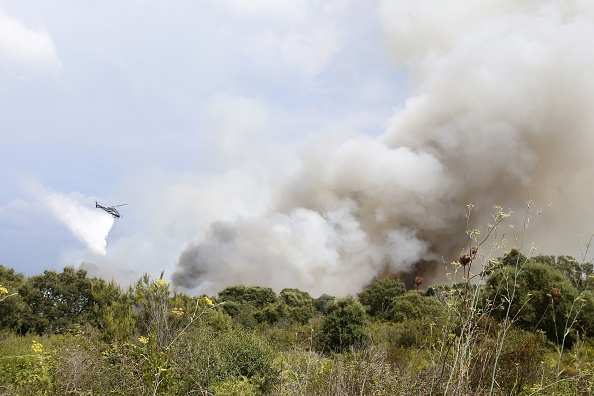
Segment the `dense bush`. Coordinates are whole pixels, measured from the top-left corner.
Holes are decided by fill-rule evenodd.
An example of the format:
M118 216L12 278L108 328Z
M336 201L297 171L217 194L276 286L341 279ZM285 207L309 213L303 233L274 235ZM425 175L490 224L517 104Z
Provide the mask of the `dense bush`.
M268 305L276 302L277 298L276 293L270 288L266 287L237 285L235 286L230 286L219 292L219 297L222 301L229 302L234 302L242 304L249 304L258 309L262 309Z
M391 309L384 313L384 317L389 320L395 322L403 322L409 320L416 320L427 319L434 322L445 314L444 308L438 300L432 297L427 297L415 292L409 292L405 294L394 298L393 300Z
M367 312L372 316L383 317L393 308L394 299L399 296L404 295L406 291L405 285L400 281L396 279L391 279L387 278L373 282L361 292L358 296L359 301L367 308Z
M21 294L21 291L26 287L27 281L24 275L17 273L13 270L0 265L0 284L5 292L0 294L0 330L11 330L21 334L25 334L31 326L27 321L31 316L31 309Z
M369 342L369 334L366 327L368 320L364 307L351 296L335 300L327 307L327 313L321 322L319 330L315 339L319 349L339 353L352 347L361 347L365 345Z
M487 302L494 307L493 316L500 319L505 317L514 318L514 323L521 328L530 331L542 331L552 341L558 344L570 345L577 340L576 328L583 329L589 333L594 327L591 314L594 304L590 293L579 293L566 276L559 270L549 265L529 260L521 269L509 266L504 267L494 272L487 280L485 285Z
M225 313L233 318L234 322L242 326L247 329L252 329L259 323L266 322L273 323L279 320L285 313L282 306L278 305L278 298L275 292L270 288L254 286L250 287L241 285L227 287L219 293L219 299L225 304L221 307Z
M314 304L314 300L309 293L292 288L286 288L281 291L279 295L279 299L286 307L285 316L290 322L304 324L306 323L315 315L316 311Z
M212 329L200 328L187 333L173 349L170 362L173 374L171 391L177 394L185 394L202 389L229 388L232 384L241 388L249 387L260 392L266 391L273 386L277 378L278 374L273 365L275 353L270 345L263 339L254 334L241 330L232 330L222 333L217 333ZM240 378L245 378L247 383L242 382Z
M470 363L469 381L472 389L479 389L486 390L490 389L492 381L495 380L495 386L506 394L517 394L524 388L537 382L542 374L542 359L546 351L546 344L541 337L533 333L520 330L512 330L506 336L506 340L496 362L498 346L498 338L479 333L477 340L476 354Z

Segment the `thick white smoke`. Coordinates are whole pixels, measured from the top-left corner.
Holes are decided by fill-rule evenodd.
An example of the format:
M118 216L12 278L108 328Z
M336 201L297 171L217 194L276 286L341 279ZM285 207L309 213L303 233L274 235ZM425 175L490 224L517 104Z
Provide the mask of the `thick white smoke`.
M114 221L113 217L105 212L95 208L94 201L76 192L65 195L40 186L35 186L34 190L38 200L45 206L55 215L90 252L100 255L106 255L106 240Z
M532 198L556 205L541 233L542 244L558 250L560 235L577 235L589 221L583 214L592 192L588 182L594 174L594 160L590 152L594 142L594 71L594 5L587 1L495 1L381 0L378 14L386 37L386 48L398 66L407 69L416 92L394 115L383 135L377 138L363 136L333 146L320 144L324 140L313 138L303 146L300 168L286 178L268 215L213 224L205 239L187 248L179 260L174 279L181 286L200 291L215 292L234 283L300 288L314 294L325 293L340 295L358 292L366 283L384 272L414 274L418 271L434 272L430 264L459 252L465 245L465 204L475 203L485 218L495 204L521 210L530 190Z

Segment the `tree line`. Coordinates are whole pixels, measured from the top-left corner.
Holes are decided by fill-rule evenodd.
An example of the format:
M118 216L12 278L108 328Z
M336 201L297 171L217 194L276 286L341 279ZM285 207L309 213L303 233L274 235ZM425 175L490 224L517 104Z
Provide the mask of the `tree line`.
M458 282L430 286L423 290L407 290L399 279L377 279L356 295L337 298L326 294L316 297L292 287L277 292L265 286L232 285L213 296L191 296L173 289L162 272L157 279L146 274L128 288L88 275L85 270L66 267L61 272L51 270L29 277L0 265L0 389L6 394L105 394L107 388L113 394L287 394L397 394L417 386L418 394L514 394L557 386L583 386L584 378L594 379L594 368L574 365L583 363L577 352L572 362L569 351L593 351L591 336L594 331L594 271L591 263L579 262L568 256L538 256L529 258L514 250L497 259L484 261L478 274L470 275L476 250L451 264L464 275ZM542 356L556 356L555 364L544 370ZM101 379L91 377L92 371L104 373ZM574 381L560 381L572 373ZM74 355L81 364L71 366ZM424 280L417 276L417 289ZM361 372L362 361L369 365ZM549 383L543 382L545 370Z

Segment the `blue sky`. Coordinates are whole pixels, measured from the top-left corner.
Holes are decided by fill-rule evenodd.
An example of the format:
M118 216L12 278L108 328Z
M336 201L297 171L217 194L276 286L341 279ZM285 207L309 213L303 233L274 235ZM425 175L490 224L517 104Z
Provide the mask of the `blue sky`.
M594 8L586 1L536 1L519 4L510 1L362 0L314 0L78 1L1 0L0 13L0 263L29 275L48 269L84 263L95 274L129 283L146 271L155 276L163 269L188 290L215 292L232 283L262 284L338 294L353 293L386 269L415 275L418 262L443 262L469 246L464 232L466 203L477 204L477 227L488 223L494 203L514 211L521 225L528 198L546 213L531 238L549 254L579 252L579 236L591 233L591 219L583 214L592 196L588 182L594 174L590 152L594 122L587 107L594 91L594 52L588 38L594 34ZM111 205L126 203L116 221L94 207L96 201ZM444 270L424 269L428 278L440 279ZM515 233L509 245L520 243Z

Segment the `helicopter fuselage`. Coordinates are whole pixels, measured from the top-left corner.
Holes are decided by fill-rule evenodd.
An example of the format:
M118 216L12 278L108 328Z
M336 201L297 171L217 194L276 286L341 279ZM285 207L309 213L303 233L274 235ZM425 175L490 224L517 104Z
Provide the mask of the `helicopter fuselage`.
M110 214L115 218L119 218L122 216L114 206L104 206L96 202L96 208L99 208ZM122 206L127 204L123 204L121 205L116 205L118 206Z

